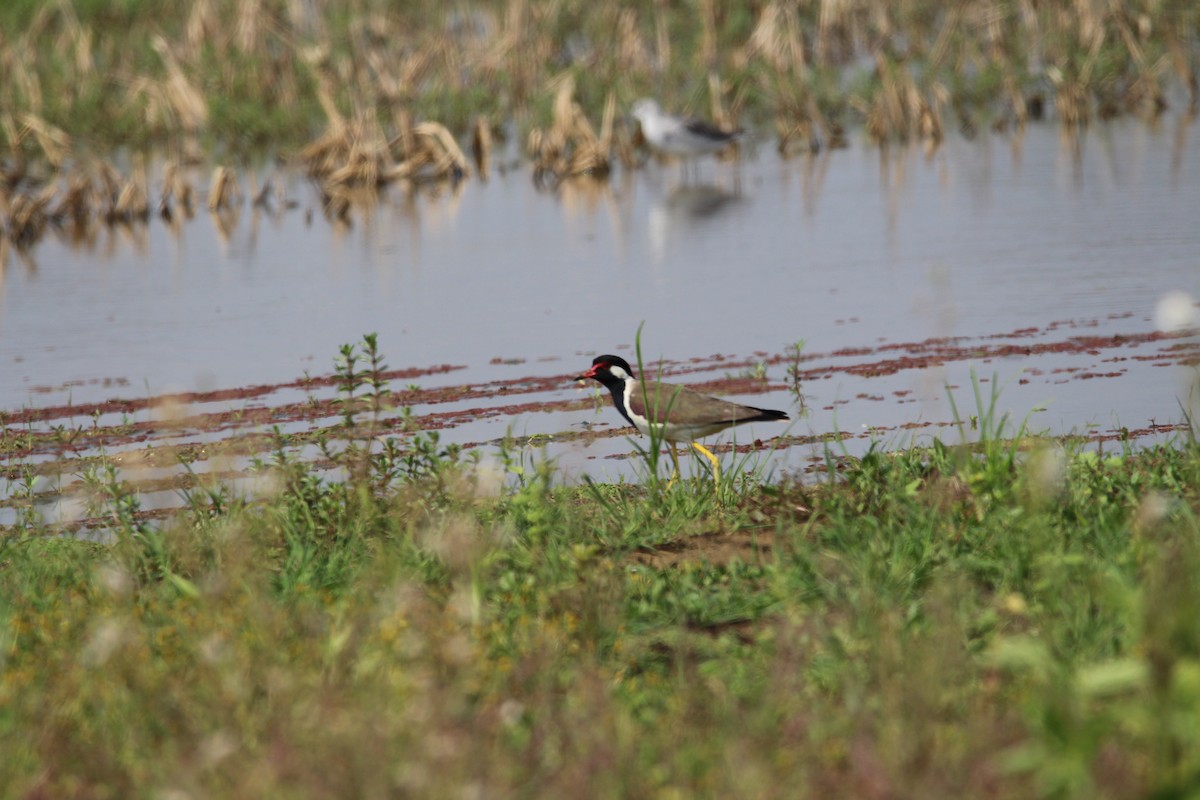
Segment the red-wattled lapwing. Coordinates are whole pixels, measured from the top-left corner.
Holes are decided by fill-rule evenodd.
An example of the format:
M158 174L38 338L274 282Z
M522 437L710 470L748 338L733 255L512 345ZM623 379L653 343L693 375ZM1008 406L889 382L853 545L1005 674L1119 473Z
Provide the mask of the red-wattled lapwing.
M643 434L649 435L652 423L656 433L669 443L676 474L680 472L675 442L688 442L712 463L715 483L719 477L719 462L715 456L695 439L714 434L733 426L756 421L777 421L790 419L784 412L741 405L699 393L687 387L656 381L638 381L625 359L614 355L601 355L594 359L590 370L575 379L593 378L609 389L617 409L626 420Z

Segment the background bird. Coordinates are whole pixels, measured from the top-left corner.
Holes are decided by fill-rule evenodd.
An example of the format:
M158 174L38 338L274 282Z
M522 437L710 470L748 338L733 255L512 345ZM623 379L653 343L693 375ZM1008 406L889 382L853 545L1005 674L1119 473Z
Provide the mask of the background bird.
M742 131L725 131L706 121L681 117L665 113L655 100L644 97L633 105L632 114L639 122L644 138L651 147L661 152L678 156L686 160L708 154L716 153L741 138Z

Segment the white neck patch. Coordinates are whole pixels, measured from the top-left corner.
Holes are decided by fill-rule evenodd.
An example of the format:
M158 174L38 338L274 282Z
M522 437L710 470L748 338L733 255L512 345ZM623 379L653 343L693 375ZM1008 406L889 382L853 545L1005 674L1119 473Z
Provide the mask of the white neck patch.
M609 372L615 377L623 381L627 380L632 377L631 375L618 365L614 364L609 366Z

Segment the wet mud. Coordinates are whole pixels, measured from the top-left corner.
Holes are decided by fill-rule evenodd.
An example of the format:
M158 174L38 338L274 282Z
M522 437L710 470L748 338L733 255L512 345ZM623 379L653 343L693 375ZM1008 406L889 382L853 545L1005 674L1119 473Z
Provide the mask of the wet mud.
M347 437L343 419L352 408L363 423L370 417L364 400L351 407L338 392L338 376L331 374L278 383L137 399L117 397L98 403L21 408L2 412L3 448L0 452L0 513L11 526L22 512L59 505L81 493L86 472L109 461L132 490L161 498L142 512L159 518L183 502L183 491L208 483L237 481L279 449L300 454L319 469L330 467L314 445ZM1196 368L1200 363L1200 343L1194 336L1148 331L1095 335L1077 332L1099 324L1085 319L979 337L940 338L839 349L826 353L758 353L749 357L714 355L661 363L663 377L707 393L745 397L769 394L804 402L825 413L847 406L900 405L919 402L911 389L898 387L896 375L966 362L1017 372L1019 385L1128 380L1129 370L1150 367ZM578 451L584 459L630 459L637 451L617 443L593 450L594 443L629 436L603 395L572 380L575 371L422 387L471 370L465 365L440 365L391 370L382 375L389 387L385 410L373 422L373 436L406 438L419 431L433 431L468 450L501 445ZM718 440L708 446L716 453L795 452L790 461L794 471L824 470L823 446L855 440L878 440L890 433L920 431L946 438L963 420L918 417L900 422L865 425L855 430L786 431L772 437L734 443ZM1186 422L1152 421L1129 428L1092 426L1069 435L1095 442L1159 439L1187 431ZM850 398L829 398L826 384L849 380L869 387ZM75 519L60 520L65 531L103 523L75 512ZM528 370L530 358L496 358L492 365ZM778 375L782 369L788 380L768 380L760 375ZM547 428L542 419L553 419L560 429ZM527 432L513 436L514 423Z

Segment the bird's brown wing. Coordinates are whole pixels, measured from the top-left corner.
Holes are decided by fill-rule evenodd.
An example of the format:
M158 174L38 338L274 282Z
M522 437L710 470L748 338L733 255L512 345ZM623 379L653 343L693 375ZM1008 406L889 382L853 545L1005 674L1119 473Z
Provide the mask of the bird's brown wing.
M763 412L759 409L741 405L699 393L687 387L664 383L639 384L634 389L628 403L630 411L636 415L645 417L655 423L684 421L716 423L725 422L733 423L760 417ZM647 404L653 412L647 413Z

